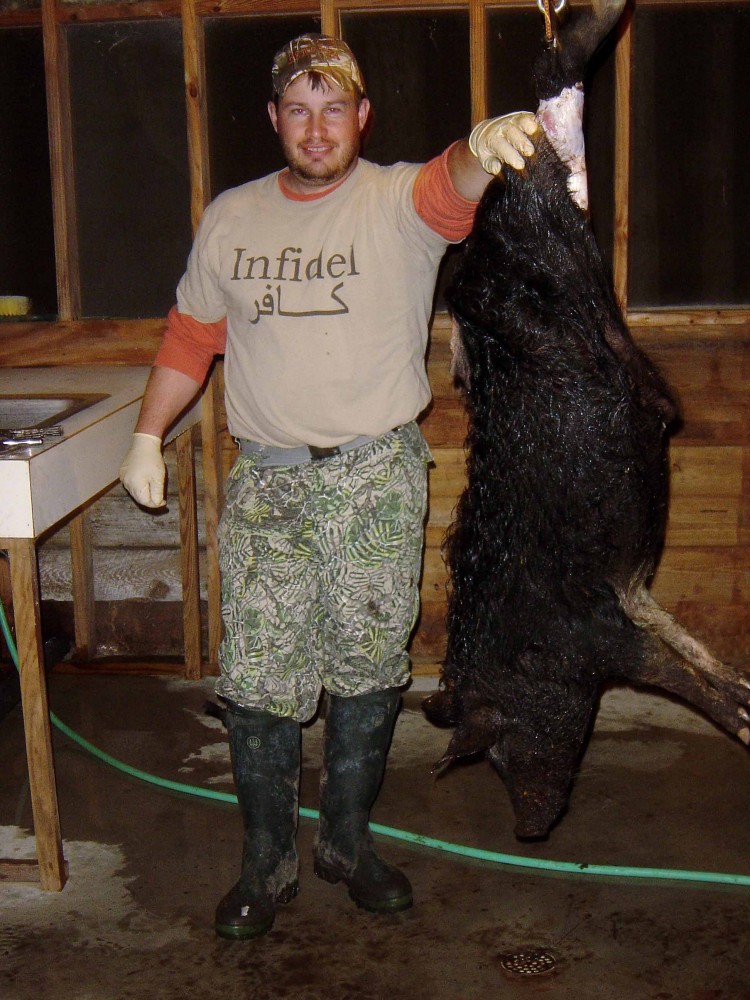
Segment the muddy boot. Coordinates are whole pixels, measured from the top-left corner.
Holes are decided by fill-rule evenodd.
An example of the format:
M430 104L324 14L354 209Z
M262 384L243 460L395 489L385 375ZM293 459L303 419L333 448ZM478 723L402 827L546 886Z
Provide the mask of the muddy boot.
M263 711L249 710L231 704L226 716L235 786L244 826L241 878L217 906L215 921L216 933L221 937L231 939L249 939L267 933L273 925L277 904L290 902L298 892L298 861L295 840L298 810L298 787L300 764L300 727L296 720L278 717Z
M326 719L320 804L320 822L314 850L314 871L317 876L331 883L345 882L355 903L370 912L395 912L408 908L413 902L412 889L408 879L397 869L387 864L376 855L368 825L370 811L380 788L400 697L396 688L385 691L347 698L330 696Z

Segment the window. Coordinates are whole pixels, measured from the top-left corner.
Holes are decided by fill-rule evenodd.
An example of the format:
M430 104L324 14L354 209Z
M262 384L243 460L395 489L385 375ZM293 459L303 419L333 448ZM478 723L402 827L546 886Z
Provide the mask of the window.
M750 6L736 3L662 6L638 8L635 21L632 167L630 230L630 305L637 308L707 305L728 306L750 304L750 258L747 235L750 225L750 148L747 126L750 115L750 91L747 85L748 52L750 48Z
M31 298L33 317L53 319L57 311L54 240L42 32L40 27L0 29L0 115L3 137L0 151L0 294L21 295Z
M70 70L73 144L82 316L140 317L164 315L173 303L176 284L182 274L191 243L186 118L183 80L181 26L179 19L70 25L66 32Z

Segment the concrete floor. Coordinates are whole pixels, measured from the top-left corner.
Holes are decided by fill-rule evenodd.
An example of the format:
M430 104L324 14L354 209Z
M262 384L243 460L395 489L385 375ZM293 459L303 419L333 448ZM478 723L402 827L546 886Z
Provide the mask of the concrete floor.
M69 881L61 893L45 893L32 885L0 884L0 996L6 1000L125 1000L129 998L251 1000L481 1000L544 997L588 1000L749 1000L748 945L750 938L750 887L553 873L470 859L380 836L379 849L409 873L417 904L404 914L378 918L355 909L342 886L329 886L311 874L312 820L299 823L302 894L280 912L271 935L248 944L220 941L212 930L214 904L236 878L241 836L237 807L158 789L111 769L56 732L55 755ZM500 781L485 761L455 768L437 781L429 773L449 738L425 722L418 707L424 693L411 690L404 700L383 789L372 819L380 824L495 852L584 863L749 874L750 760L745 750L688 710L656 695L620 690L606 693L567 815L545 844L520 844L513 838L511 809ZM138 768L189 784L232 791L229 760L222 725L202 711L213 686L156 678L54 676L50 680L51 704L58 717L102 749ZM16 707L0 724L0 857L34 857L20 710ZM322 722L305 731L301 805L315 809ZM550 953L556 966L540 975L505 970L506 956L535 949Z

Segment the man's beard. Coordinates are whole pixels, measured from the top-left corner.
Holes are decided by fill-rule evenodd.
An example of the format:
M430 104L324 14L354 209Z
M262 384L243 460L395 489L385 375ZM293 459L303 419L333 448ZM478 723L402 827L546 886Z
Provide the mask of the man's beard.
M345 173L347 168L341 169L339 167L331 168L323 172L312 172L294 163L290 162L288 166L290 173L297 179L309 185L313 185L321 187L331 185L340 179Z
M312 186L325 187L337 182L347 173L358 154L357 149L353 149L345 159L338 159L330 165L325 164L321 161L313 165L309 165L296 155L291 155L289 150L286 157L288 168L292 176L306 184Z

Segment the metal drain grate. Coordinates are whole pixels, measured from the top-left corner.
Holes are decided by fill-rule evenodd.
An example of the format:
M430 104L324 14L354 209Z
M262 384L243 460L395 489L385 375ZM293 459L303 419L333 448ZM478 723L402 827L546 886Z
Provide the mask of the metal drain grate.
M500 956L500 963L503 969L509 972L521 975L539 975L553 971L556 966L556 959L552 953L545 949L522 949Z

